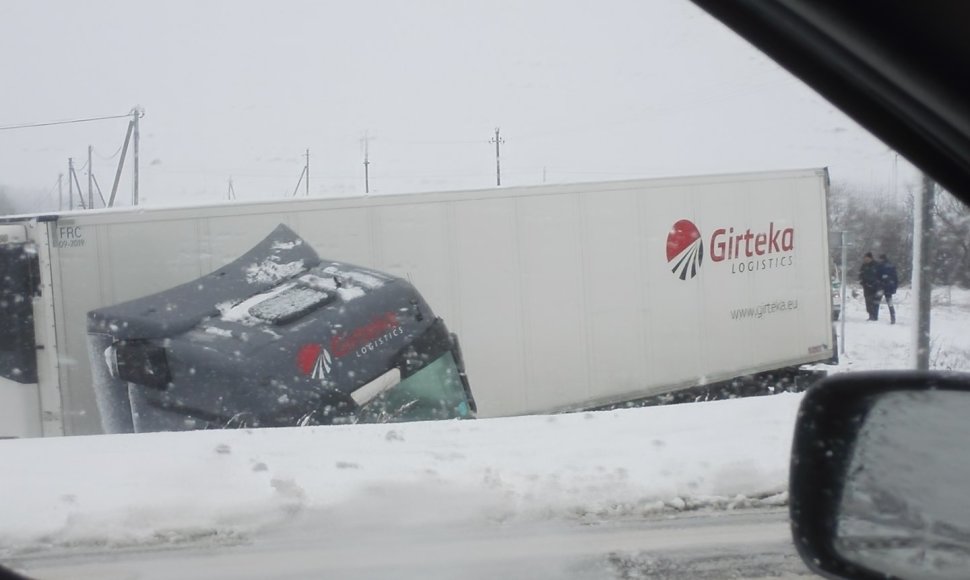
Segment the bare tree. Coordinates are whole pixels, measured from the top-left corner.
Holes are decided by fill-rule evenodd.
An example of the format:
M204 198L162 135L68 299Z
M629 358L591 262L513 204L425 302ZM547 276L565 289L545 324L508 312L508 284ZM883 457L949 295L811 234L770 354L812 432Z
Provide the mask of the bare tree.
M847 231L852 244L850 264L857 264L867 250L875 255L886 254L896 264L900 280L904 282L911 279L912 267L913 194L911 190L904 200L894 200L883 192L862 189L842 183L832 183L829 196L830 230L835 231ZM970 288L970 207L946 192L941 192L937 197L934 209L932 275L933 284L946 285L954 284ZM832 245L832 258L837 261L840 248ZM849 280L854 279L849 271Z
M896 264L901 281L911 277L912 235L912 195L901 201L893 200L880 192L863 190L839 183L832 183L829 200L830 226L831 231L846 231L852 246L850 252L850 264L858 264L864 252L871 252L875 255L886 254ZM838 260L837 256L841 249L832 247L833 260Z
M970 287L970 208L945 191L938 194L934 213L934 242L936 246L933 259L933 269L935 282L947 285L956 284L965 287Z

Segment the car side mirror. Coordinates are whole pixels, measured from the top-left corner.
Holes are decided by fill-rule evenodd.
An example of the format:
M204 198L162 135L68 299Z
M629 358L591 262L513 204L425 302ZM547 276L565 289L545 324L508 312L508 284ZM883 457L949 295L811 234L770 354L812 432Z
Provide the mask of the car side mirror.
M793 539L799 553L810 569L831 578L885 579L890 578L949 579L966 578L970 567L970 374L903 372L873 372L838 375L824 380L804 394L796 425L790 469L790 511Z

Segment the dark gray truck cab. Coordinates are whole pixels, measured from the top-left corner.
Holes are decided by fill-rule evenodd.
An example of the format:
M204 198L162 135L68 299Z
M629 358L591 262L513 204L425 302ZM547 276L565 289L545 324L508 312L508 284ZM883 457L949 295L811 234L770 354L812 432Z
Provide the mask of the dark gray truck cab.
M261 427L464 418L474 417L475 405L464 370L458 342L409 281L377 271L320 259L312 248L290 229L281 224L266 239L235 261L206 276L159 293L92 311L88 315L88 340L99 410L106 433L137 432L235 427Z

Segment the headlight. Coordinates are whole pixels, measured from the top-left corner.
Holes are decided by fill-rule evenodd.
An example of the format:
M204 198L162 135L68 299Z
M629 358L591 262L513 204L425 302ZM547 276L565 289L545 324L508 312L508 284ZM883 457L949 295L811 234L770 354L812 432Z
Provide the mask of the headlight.
M128 382L160 389L166 388L171 381L171 376L168 365L165 348L143 340L117 341L105 351L105 360L111 375Z

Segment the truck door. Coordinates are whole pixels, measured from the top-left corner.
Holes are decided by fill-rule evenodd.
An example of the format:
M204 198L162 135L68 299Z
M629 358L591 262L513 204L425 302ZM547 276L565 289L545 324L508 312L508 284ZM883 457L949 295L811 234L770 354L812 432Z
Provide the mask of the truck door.
M37 374L37 355L34 331L33 298L39 291L39 266L35 246L27 241L25 225L0 225L0 438L41 436L41 410Z

